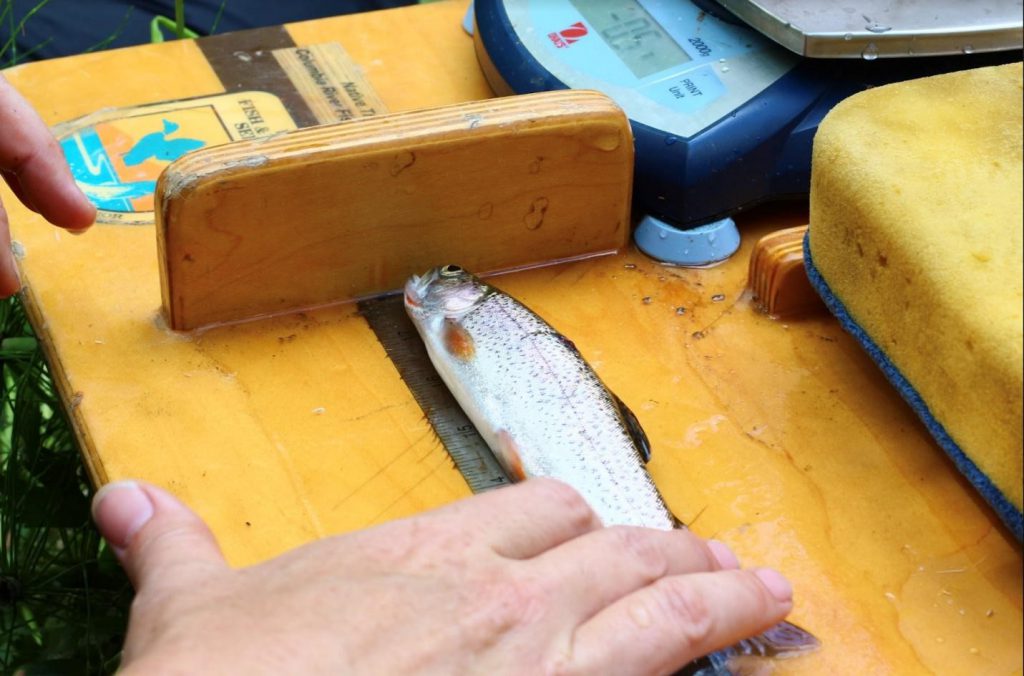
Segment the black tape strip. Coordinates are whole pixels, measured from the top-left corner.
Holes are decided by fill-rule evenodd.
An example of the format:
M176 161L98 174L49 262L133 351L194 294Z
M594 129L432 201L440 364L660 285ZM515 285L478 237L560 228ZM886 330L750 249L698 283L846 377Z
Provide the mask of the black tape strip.
M271 52L276 49L295 47L296 44L283 25L222 34L198 39L197 43L227 92L250 90L264 91L277 95L299 127L317 126L319 122L288 76Z

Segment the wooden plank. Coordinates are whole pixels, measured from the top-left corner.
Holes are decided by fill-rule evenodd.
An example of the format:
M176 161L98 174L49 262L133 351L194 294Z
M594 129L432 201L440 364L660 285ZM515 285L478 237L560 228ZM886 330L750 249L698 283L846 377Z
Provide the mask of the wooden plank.
M157 185L156 210L164 309L174 330L185 330L349 300L400 288L409 275L445 261L457 262L482 274L614 252L628 243L633 159L632 135L626 115L607 97L596 92L565 91L498 99L352 121L282 134L272 138L218 146L189 153L166 168Z

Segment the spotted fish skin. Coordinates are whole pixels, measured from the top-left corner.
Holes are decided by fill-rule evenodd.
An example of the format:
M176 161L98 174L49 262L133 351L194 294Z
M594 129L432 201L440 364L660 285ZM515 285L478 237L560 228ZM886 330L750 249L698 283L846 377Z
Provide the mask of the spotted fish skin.
M528 308L456 266L445 266L411 278L405 288L406 308L424 342L433 365L513 481L542 476L561 479L581 493L605 525L629 525L669 529L678 525L645 468L646 442L633 417L586 362L572 343Z

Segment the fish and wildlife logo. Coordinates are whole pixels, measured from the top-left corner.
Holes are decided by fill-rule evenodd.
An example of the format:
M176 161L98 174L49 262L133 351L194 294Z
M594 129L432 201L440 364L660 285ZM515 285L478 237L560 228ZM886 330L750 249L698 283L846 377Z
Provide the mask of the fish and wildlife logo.
M148 225L154 223L154 195L157 179L167 165L189 152L237 140L262 137L297 128L295 123L278 97L267 92L249 91L137 107L103 111L58 126L55 131L76 182L98 209L97 223L129 225Z

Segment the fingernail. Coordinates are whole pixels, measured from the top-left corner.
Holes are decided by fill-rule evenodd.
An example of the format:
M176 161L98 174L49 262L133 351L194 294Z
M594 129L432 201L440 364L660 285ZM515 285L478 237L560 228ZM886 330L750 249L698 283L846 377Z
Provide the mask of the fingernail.
M135 481L118 481L103 485L93 498L92 507L93 518L104 537L115 550L126 548L132 538L154 515L154 507L149 498Z
M77 229L68 229L65 231L72 235L80 236L86 233L92 226L86 226L88 227Z
M792 601L793 590L791 584L785 577L775 570L767 568L760 568L753 571L770 593L780 602L786 603Z
M707 545L710 550L716 559L720 567L725 570L738 569L740 566L739 560L729 547L721 541L712 539L707 541Z

